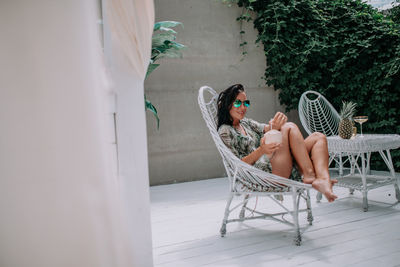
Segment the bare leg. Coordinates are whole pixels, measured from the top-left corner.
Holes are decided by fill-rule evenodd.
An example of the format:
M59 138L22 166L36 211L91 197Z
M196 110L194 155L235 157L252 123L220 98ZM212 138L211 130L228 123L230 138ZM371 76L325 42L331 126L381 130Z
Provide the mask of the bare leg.
M310 184L318 191L325 195L329 202L333 201L338 197L333 194L332 187L336 180L330 180L328 167L329 157L327 147L327 143L325 135L319 133L315 133L311 135L304 140L300 131L295 123L285 123L281 130L283 137L282 147L277 151L271 160L272 168L272 172L277 175L288 178L291 172L293 163L292 160L292 154L295 159L304 177L303 182Z
M311 157L316 174L317 178L312 184L313 187L320 192L323 193L330 203L338 197L333 193L332 188L333 184L337 182L337 180L330 180L329 169L329 156L328 152L327 141L325 135L321 133L314 133L305 139L305 143L307 150L311 155Z
M281 131L282 133L282 145L279 150L275 151L274 155L273 156L270 160L272 167L272 173L279 176L287 178L290 176L293 166L292 156L291 156L289 144L289 132L287 131Z
M305 145L307 150L311 157L316 174L317 178L318 177L330 178L328 166L329 162L329 156L328 152L327 141L325 135L321 133L316 132L308 136L305 140Z
M272 172L277 175L284 177L288 177L290 176L293 164L292 159L292 155L293 155L299 167L301 172L304 176L303 182L310 184L315 180L315 174L313 165L311 160L309 156L305 142L300 131L297 126L293 123L288 122L284 124L281 129L283 137L282 147L277 151L271 160L272 168Z

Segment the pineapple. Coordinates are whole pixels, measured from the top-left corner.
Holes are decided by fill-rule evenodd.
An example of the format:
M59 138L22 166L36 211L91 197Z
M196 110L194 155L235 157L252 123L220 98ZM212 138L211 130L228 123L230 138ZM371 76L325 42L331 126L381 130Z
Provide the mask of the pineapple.
M352 118L355 112L356 103L343 101L342 104L343 102L342 108L340 113L339 132L339 136L344 139L349 139L352 137L353 127L353 123Z

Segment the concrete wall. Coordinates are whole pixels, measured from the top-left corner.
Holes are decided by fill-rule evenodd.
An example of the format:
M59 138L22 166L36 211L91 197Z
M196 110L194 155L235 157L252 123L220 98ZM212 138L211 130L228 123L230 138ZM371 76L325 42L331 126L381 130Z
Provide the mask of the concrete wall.
M285 110L279 105L278 94L272 88L266 87L262 78L265 68L266 61L262 47L258 47L254 44L257 34L251 23L244 23L245 39L249 44L247 48L248 54L241 62L240 35L240 24L235 20L241 14L241 9L235 6L229 7L216 0L155 0L156 21L170 20L179 21L184 24L184 28L178 28L177 41L188 46L182 59L166 59L160 60L161 66L151 74L145 83L145 91L148 99L155 105L158 110L161 121L159 130L157 130L156 121L151 113L147 111L147 123L150 185L206 179L225 176L223 164L201 115L197 102L198 89L203 85L207 85L219 92L231 85L237 83L242 83L245 87L252 104L248 112L247 117L262 121L267 121L278 111ZM297 113L293 113L288 116L293 121L298 122Z

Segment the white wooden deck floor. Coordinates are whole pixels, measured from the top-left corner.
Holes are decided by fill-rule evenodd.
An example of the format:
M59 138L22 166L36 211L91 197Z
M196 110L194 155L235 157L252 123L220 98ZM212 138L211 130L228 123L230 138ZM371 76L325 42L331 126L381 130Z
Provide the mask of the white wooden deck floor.
M227 197L228 187L227 177L201 181L151 187L151 202L154 266L184 267L205 266L337 266L377 266L381 267L400 266L400 206L396 200L393 186L386 186L369 192L369 212L362 212L362 198L359 191L350 196L347 189L336 187L334 191L340 197L333 203L329 203L323 198L320 204L315 201L316 192L312 190L312 203L314 219L313 225L307 228L303 234L303 242L299 248L292 243L293 233L291 227L269 220L256 220L243 223L231 223L227 225L227 235L221 239L219 232ZM267 198L258 198L257 208L276 205ZM300 219L301 226L307 226L304 212ZM254 207L256 199L252 199L247 207ZM289 196L283 201L292 201Z

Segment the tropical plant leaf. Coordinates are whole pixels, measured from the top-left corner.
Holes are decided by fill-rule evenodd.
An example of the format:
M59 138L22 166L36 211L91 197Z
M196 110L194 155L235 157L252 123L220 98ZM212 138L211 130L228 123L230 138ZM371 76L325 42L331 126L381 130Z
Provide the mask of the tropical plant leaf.
M149 74L153 72L160 64L158 64L150 63L147 70L146 77L147 78Z
M159 129L159 123L160 119L159 119L157 110L153 104L149 101L146 99L146 95L144 95L145 105L145 110L150 110L153 114L155 117L157 121L157 129Z
M159 30L164 32L168 32L173 34L177 34L178 33L174 30L170 28L164 27L160 27L160 29Z
M173 47L177 49L182 49L186 48L186 46L182 44L178 43L174 41L171 41L172 48Z
M153 33L152 42L151 60L147 70L146 78L161 64L155 64L155 61L159 59L164 57L175 58L182 57L182 53L180 50L186 48L185 45L175 42L177 32L171 28L179 25L183 26L182 22L170 21L163 21L159 22L154 25L154 32L159 31L159 33ZM157 120L157 129L159 129L159 119L157 111L155 107L151 102L146 99L146 95L144 95L145 101L145 109L151 111Z
M175 40L176 38L174 34L165 32L166 33L161 33L153 35L152 40L152 48L161 46L166 42L164 41L168 41L170 42Z
M181 22L173 21L162 21L160 22L155 23L154 27L154 31L160 30L161 27L168 28L173 27L177 27L175 26L181 25L183 29L183 24Z
M155 46L153 47L152 52L151 58L153 62L161 58L166 57L175 58L182 57L182 53L180 50L187 48L182 44L178 43L174 41L170 41L166 40L163 45Z

